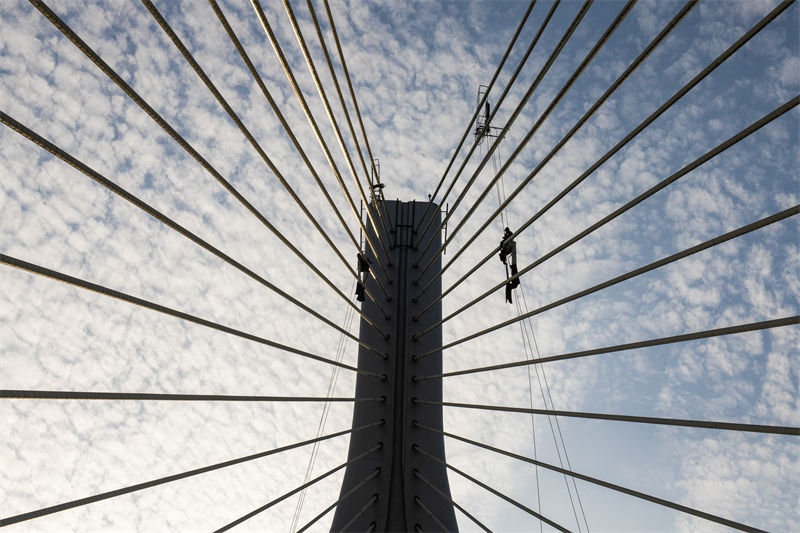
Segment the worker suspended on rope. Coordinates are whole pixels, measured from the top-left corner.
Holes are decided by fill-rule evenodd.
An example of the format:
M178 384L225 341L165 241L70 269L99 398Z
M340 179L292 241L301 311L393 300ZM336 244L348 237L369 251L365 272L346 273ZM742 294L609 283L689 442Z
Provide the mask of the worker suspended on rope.
M357 256L359 280L357 280L356 293L356 299L361 302L365 301L365 284L368 272L369 272L369 264L367 259L364 254L359 252Z
M511 279L510 278L517 275L518 272L517 265L516 244L512 237L512 231L506 226L501 243L499 255L500 259L506 267L506 276L509 280L506 284L505 289L506 302L512 303L512 290L519 286L520 282L518 277ZM509 272L510 265L510 274Z

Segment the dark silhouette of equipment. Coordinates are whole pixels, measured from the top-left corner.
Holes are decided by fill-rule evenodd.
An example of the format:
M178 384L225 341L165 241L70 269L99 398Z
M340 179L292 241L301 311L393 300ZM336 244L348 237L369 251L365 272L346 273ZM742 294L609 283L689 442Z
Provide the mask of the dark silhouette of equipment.
M513 232L506 226L501 243L499 257L505 266L506 270L506 275L509 280L506 284L505 291L506 301L513 304L512 295L512 290L520 285L519 277L512 277L517 275L518 271L517 266L516 243L512 238Z
M365 283L369 270L369 262L362 252L357 255L358 265L358 269L359 279L356 286L356 300L360 302L365 302Z
M473 133L476 145L481 145L486 138L490 138L494 142L498 139L503 132L503 128L491 125L492 111L489 100L485 98L487 94L488 87L480 84L477 99L478 105L481 105L481 101L484 101L483 110L476 118L475 127Z

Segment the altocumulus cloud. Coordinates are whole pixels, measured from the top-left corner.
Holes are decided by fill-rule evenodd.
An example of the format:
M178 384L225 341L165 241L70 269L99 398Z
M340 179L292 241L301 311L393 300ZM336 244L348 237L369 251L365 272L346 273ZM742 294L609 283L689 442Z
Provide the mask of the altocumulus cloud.
M347 305L30 4L14 0L0 6L0 109L337 324L344 324ZM323 356L335 358L340 334L4 126L0 132L0 252ZM4 266L0 270L0 385L6 389L290 395L324 395L332 372L329 366ZM452 213L449 231L463 223L448 246L444 264L476 236L444 273L443 286L449 288L498 244L504 223L517 229L780 3L776 0L700 2L518 193L520 184L684 4L640 0L518 154L483 202L476 203L498 168L488 162ZM0 512L4 517L314 437L322 405L8 400L1 403ZM426 200L438 182L474 109L477 87L488 83L526 7L524 2L359 2L331 2L374 157L379 158L387 198ZM551 363L529 373L525 367L445 379L444 396L451 401L798 426L798 327L790 327ZM535 351L545 356L797 314L798 226L793 217L533 317L526 338L517 324L444 350L445 372L518 360ZM532 310L797 204L798 112L793 109L522 276L525 306ZM580 183L518 237L519 264L525 267L799 94L798 7L794 4ZM768 530L800 529L795 497L800 463L796 438L561 418L559 424L573 470ZM143 6L123 1L52 3L54 11L341 291L351 295L352 277ZM195 530L221 526L303 483L310 448L304 448L12 526L11 530ZM158 1L156 6L346 258L356 259L351 242L208 4ZM225 2L221 7L356 238L359 228L249 3ZM448 440L448 461L571 529L578 526L563 477ZM587 11L498 146L504 164L621 9L621 2L596 2ZM546 418L445 409L445 429L531 457L557 465L564 448ZM585 518L592 530L715 530L715 525L578 481ZM261 2L352 196L358 196L280 2ZM578 2L562 2L556 9L493 122L506 124L582 5ZM532 530L539 522L454 475L452 496L495 531ZM518 315L499 291L445 323L446 344ZM445 317L504 279L501 264L493 257L444 299ZM489 98L495 103L553 4L536 4ZM288 530L295 508L295 497L240 525L241 530ZM308 491L300 525L337 499L339 473ZM292 4L331 99L335 95L306 5ZM345 460L347 437L323 442L313 471L320 474ZM489 146L485 142L467 164L447 201L452 207ZM326 424L328 432L349 427L353 408L335 403ZM355 376L342 370L333 395L351 396ZM486 231L477 232L505 197L516 197ZM327 44L334 50L322 3L315 2ZM348 340L342 362L355 364L356 344ZM464 149L445 181L445 189L462 162ZM464 532L476 526L459 515ZM328 529L330 515L315 526Z

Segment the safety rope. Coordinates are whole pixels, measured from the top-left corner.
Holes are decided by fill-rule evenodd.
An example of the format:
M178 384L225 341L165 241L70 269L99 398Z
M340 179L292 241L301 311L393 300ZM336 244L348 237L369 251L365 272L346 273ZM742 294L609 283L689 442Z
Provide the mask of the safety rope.
M293 517L290 528L290 533L295 533L298 525L307 490L303 489L300 494ZM311 478L319 447L317 442L312 448L304 480L306 484ZM317 438L321 435L324 430L327 420L331 405L331 402L325 402L320 419L317 432ZM333 367L330 377L326 397L332 397L337 383L339 372L339 367ZM339 339L335 359L337 362L341 362L347 342L346 336L342 334ZM342 328L349 332L354 314L348 306ZM354 294L356 284L354 281L351 287L350 294Z

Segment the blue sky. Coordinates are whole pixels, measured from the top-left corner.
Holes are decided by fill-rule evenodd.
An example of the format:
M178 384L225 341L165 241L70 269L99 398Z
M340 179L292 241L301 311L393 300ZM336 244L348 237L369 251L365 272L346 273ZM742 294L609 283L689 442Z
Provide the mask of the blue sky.
M15 0L0 6L0 109L341 325L347 306L32 6ZM341 336L17 134L5 126L0 129L0 252L333 358ZM2 388L235 394L314 395L326 390L331 368L3 266L0 270L0 376ZM297 404L173 404L13 400L0 404L0 514L6 516L314 437L322 407ZM472 113L478 85L488 83L528 2L353 2L331 2L372 148L389 198L424 200L433 191ZM526 304L532 309L798 204L798 112L795 108L523 277ZM794 217L535 317L530 322L544 356L798 314L798 224ZM556 409L799 426L800 334L795 326L544 365ZM800 93L799 7L792 6L518 237L519 264L525 266ZM797 498L800 450L794 437L560 419L572 469L764 529L800 530ZM353 290L346 270L139 2L62 2L50 5L68 24L346 294ZM779 3L705 0L696 7L512 202L507 213L512 230L523 223ZM205 530L228 522L302 483L310 449L306 448L13 526L11 530ZM349 241L207 3L158 1L159 9L346 257L355 257ZM641 0L503 175L502 186L510 194L684 4ZM230 1L221 6L355 233L358 227L248 2ZM623 5L612 1L594 3L499 146L505 161ZM577 483L590 530L716 531L724 528L584 483ZM444 397L451 401L521 406L544 406L535 375L521 368L445 379ZM535 468L448 440L448 461L531 507L537 506ZM445 429L532 457L530 417L446 408ZM524 339L516 325L444 351L445 371L525 359ZM452 497L495 531L538 530L537 521L453 474ZM280 2L262 2L348 185L352 183ZM562 1L498 114L496 125L506 122L580 7L578 2ZM446 343L517 315L498 292L445 324ZM577 528L562 477L539 471L542 513L572 529ZM446 316L503 279L502 266L493 258L443 302ZM447 289L496 245L503 228L497 220L446 270L443 285ZM494 103L552 4L538 2L489 99ZM294 498L241 525L241 530L287 531L297 502ZM335 500L342 477L336 475L308 491L300 525ZM493 191L461 228L444 258L447 262L498 206ZM332 87L305 3L292 3L326 86ZM347 439L323 443L314 471L320 474L345 460ZM537 457L558 463L547 418L535 417ZM484 170L453 215L453 230L493 176ZM330 432L349 426L352 408L335 403L326 424ZM353 374L342 371L335 395L348 396L354 388ZM474 157L455 187L451 205L478 164ZM342 360L355 363L356 344L348 342ZM458 515L462 531L475 526Z

